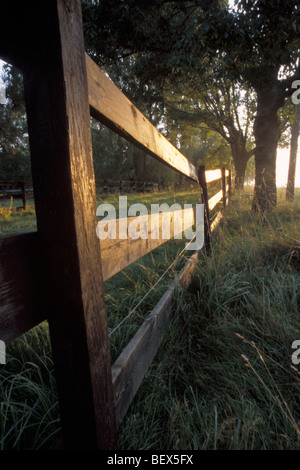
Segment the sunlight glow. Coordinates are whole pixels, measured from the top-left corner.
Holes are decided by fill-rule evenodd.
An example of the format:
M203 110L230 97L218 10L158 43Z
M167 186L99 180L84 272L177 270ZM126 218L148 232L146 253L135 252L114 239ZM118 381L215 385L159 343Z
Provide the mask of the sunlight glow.
M285 149L277 149L277 158L276 179L277 187L286 187L287 183L288 172L289 160L289 155L290 149L289 148ZM299 155L300 149L298 144L297 160L296 167L295 183L295 187L300 187L300 157Z

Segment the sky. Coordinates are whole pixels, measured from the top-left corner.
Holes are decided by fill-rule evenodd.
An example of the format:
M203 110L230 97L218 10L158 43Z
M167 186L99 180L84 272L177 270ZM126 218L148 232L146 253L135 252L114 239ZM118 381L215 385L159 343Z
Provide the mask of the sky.
M277 149L277 157L276 176L277 182L276 180L277 187L285 187L287 183L288 170L289 158L289 148L285 149ZM300 150L300 142L298 138L298 146L297 159L296 172L295 187L300 187L300 154L299 156Z

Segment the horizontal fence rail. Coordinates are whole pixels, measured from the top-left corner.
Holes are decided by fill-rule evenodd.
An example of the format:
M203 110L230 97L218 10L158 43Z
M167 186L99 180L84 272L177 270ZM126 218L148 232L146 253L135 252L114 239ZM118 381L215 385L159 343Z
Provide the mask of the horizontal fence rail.
M153 156L182 174L198 182L197 170L194 165L171 144L146 118L126 97L99 68L90 57L86 53L86 61L88 84L89 100L92 116L120 135L144 150L147 153Z
M145 216L131 217L116 220L115 228L116 234L119 234L120 227L127 232L128 227L137 219L140 225L144 227L144 233L143 238L132 239L128 235L126 239L110 239L100 240L103 279L106 280L137 260L174 237L182 234L183 230L183 223L186 230L195 224L195 209L186 209L184 210L162 212ZM164 222L170 226L169 233L163 234L162 227ZM98 226L106 226L108 221L98 222ZM152 237L156 232L156 238Z
M209 205L208 203L209 209L209 210L213 210L215 207L221 200L223 196L223 192L221 189L219 192L214 195L214 196L209 199Z
M21 181L17 182L13 181L0 181L0 199L21 198L23 203L22 209L23 207L24 211L27 207L27 196L32 196L33 194L32 182ZM32 186L29 189L28 186Z

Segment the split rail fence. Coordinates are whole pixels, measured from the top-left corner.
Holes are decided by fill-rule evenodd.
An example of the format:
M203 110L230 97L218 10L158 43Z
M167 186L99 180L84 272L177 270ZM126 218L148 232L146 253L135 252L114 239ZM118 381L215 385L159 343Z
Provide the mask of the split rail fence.
M38 231L0 238L0 339L8 342L47 319L49 327L61 416L64 449L117 449L117 430L168 328L172 314L172 295L177 286L188 287L200 252L195 252L113 365L110 362L110 350L104 297L103 282L167 240L99 240L96 235L96 199L91 138L90 115L170 167L199 184L199 189L205 209L205 246L209 250L212 231L221 219L221 210L210 224L210 213L220 202L224 209L229 202L231 190L231 172L225 168L206 171L204 167L198 169L172 145L152 125L107 77L84 51L80 1L53 0L41 3L31 0L19 5L16 11L8 1L2 12L4 26L0 33L0 57L21 69L23 73L32 167L33 183ZM222 183L220 191L209 199L206 185L218 180Z

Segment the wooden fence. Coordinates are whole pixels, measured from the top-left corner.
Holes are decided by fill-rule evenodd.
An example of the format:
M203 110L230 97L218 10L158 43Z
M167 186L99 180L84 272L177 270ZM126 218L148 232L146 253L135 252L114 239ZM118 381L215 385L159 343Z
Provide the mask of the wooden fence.
M22 209L26 210L27 206L27 196L33 196L32 182L20 181L19 182L13 181L0 181L0 200L3 199L18 198L22 199Z
M1 42L0 57L21 69L23 75L31 154L33 182L38 231L0 238L0 339L8 342L47 319L49 327L59 400L63 435L63 448L68 449L117 449L117 429L129 406L167 330L172 314L172 296L177 285L188 286L198 258L198 251L193 254L172 284L113 365L110 362L110 350L104 298L103 282L157 246L142 240L115 240L99 240L96 235L96 198L92 154L90 119L91 115L157 159L199 184L205 209L205 245L209 250L211 233L221 219L221 210L210 224L210 213L219 202L225 208L230 198L231 186L231 173L224 168L206 171L204 167L198 169L160 134L84 52L80 1L53 0L43 3L32 0L19 4L17 10L7 1L2 9L3 25L0 34ZM219 179L222 189L209 199L207 185Z
M102 194L117 193L123 194L132 193L151 193L163 191L167 191L171 185L173 188L175 185L145 181L134 180L134 179L129 180L95 179L96 189L96 193L104 193ZM11 197L15 199L22 199L22 209L26 210L28 197L33 197L34 192L33 191L32 182L26 181L0 181L0 199L10 199ZM182 190L182 185L180 187Z
M112 192L114 193L117 192L121 194L126 193L148 193L160 191L161 189L160 184L146 181L130 180L117 180L105 179L103 180L96 180L96 192L102 192L105 194Z

